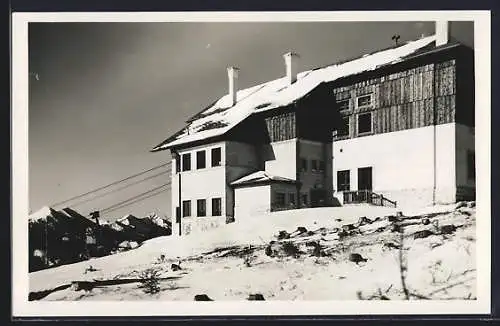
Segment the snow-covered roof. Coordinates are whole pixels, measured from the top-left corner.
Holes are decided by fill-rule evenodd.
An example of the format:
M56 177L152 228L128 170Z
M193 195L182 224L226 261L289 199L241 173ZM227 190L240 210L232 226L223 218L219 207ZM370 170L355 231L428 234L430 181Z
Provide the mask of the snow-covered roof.
M401 62L407 57L428 46L436 40L435 35L409 42L400 46L369 54L353 60L299 73L296 82L290 85L285 77L274 80L255 86L237 91L237 101L234 106L230 106L230 95L225 95L208 108L197 115L189 121L187 126L177 133L152 149L152 151L159 151L176 146L222 135L254 113L260 112L288 105L305 96L322 83L336 80L340 78L373 70L385 65Z
M120 218L115 221L121 223L125 225L129 225L130 223L130 219L136 219L138 218L131 214L128 214Z
M30 214L28 218L28 220L34 222L39 220L43 220L45 219L52 214L53 209L47 206L46 206L44 207L43 207L34 213Z
M268 182L272 181L279 182L285 182L292 183L296 182L296 180L284 177L273 175L265 171L257 171L234 181L230 184L234 186L255 183Z

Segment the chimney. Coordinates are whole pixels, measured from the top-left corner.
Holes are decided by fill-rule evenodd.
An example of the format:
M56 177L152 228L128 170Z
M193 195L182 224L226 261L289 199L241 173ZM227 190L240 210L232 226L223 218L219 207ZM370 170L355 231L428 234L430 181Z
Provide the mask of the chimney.
M286 75L287 81L290 86L292 84L297 80L298 64L299 55L295 53L291 52L284 54L283 56L285 60L286 70Z
M237 82L239 69L235 67L229 67L227 68L228 76L229 95L230 97L230 106L234 106L236 104L237 100L237 93L238 89Z
M436 21L435 24L436 45L437 46L439 46L447 44L449 40L450 25L448 21Z

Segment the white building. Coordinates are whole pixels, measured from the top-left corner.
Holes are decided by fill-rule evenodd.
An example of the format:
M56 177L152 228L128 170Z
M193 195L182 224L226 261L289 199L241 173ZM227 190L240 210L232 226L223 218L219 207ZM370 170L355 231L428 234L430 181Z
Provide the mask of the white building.
M292 53L284 54L286 75L281 78L242 90L237 89L238 68L228 67L229 92L205 110L191 118L185 128L155 147L153 151L170 150L172 154L172 216L182 216L184 234L194 228L202 230L224 223L276 210L367 202L378 205L418 206L452 202L475 197L474 134L474 87L473 50L459 43L448 41L448 22L437 22L436 34L338 64L298 73L299 55Z

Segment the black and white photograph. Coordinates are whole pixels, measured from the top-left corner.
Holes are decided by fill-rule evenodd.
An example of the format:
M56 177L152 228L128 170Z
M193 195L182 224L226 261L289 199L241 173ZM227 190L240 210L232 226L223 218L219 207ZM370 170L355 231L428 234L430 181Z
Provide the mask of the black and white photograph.
M488 312L490 296L489 123L489 12L416 12L372 13L324 12L319 14L267 13L195 13L154 15L24 14L13 18L13 155L13 299L18 312L33 315L149 314L154 315L252 314L463 313Z

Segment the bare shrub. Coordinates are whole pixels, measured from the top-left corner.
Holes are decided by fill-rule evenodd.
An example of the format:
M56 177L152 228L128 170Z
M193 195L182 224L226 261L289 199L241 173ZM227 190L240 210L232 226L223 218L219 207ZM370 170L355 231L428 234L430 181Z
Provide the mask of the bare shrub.
M140 273L139 277L141 281L141 286L140 286L146 294L154 294L160 292L161 288L160 287L160 270L158 269L153 268L149 268Z
M242 258L243 258L244 265L247 267L251 267L256 258L255 256L249 253L245 255L244 254Z

